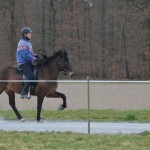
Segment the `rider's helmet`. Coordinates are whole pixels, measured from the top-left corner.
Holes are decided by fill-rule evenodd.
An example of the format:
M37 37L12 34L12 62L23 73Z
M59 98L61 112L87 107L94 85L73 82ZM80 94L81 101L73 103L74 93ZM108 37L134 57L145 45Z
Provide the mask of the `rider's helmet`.
M21 29L21 35L23 36L28 33L31 33L32 32L31 28L27 27L25 27Z

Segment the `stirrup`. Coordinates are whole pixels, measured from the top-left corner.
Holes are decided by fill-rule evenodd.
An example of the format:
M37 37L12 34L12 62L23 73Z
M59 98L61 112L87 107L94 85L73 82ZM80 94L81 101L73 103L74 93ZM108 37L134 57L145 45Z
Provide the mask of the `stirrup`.
M32 98L31 97L31 88L29 86L28 93L28 99Z

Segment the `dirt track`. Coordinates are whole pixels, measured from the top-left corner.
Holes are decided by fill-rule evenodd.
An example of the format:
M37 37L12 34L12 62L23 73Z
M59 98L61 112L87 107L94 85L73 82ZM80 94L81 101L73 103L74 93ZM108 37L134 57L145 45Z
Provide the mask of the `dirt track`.
M150 107L150 84L138 83L90 83L90 100L91 108L100 109L149 109ZM67 102L68 108L66 109L82 109L87 108L87 84L85 83L59 83L58 90L60 92L64 93L67 97ZM20 99L20 95L16 95L16 103L17 107L19 110L24 109L36 109L36 97L33 97L29 100L24 100ZM43 105L43 109L48 109L55 110L62 102L62 100L58 98L57 99L51 98L45 98ZM8 98L5 92L0 95L0 109L11 109L9 105Z

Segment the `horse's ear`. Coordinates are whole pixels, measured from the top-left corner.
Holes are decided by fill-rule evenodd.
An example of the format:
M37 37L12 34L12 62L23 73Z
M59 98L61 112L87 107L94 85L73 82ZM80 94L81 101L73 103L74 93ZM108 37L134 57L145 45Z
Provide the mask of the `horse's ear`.
M62 55L67 55L67 51L68 50L64 49L59 50L61 51Z
M67 51L65 50L64 49L64 54L67 55L68 55Z

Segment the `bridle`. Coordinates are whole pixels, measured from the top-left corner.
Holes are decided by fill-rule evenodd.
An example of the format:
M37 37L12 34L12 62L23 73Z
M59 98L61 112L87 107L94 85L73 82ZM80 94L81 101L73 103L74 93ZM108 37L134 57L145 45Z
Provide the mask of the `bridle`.
M71 68L67 60L67 59L68 59L69 58L63 58L66 59L66 60L63 61L65 61L64 64L64 68L62 69L62 73L68 77L69 78L73 76L73 73Z

